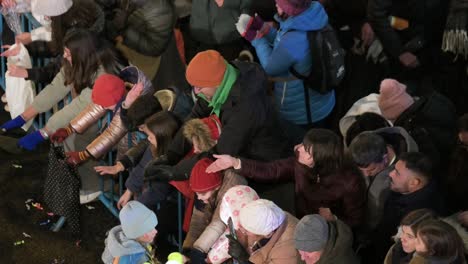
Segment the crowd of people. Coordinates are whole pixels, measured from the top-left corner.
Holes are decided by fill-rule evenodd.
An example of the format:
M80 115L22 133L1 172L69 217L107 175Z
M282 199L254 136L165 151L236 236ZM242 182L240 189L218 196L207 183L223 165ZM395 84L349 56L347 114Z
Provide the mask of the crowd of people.
M464 101L468 96L468 2L464 0L349 0L95 0L1 0L2 12L31 12L43 26L30 32L14 33L5 29L1 36L6 48L0 55L10 59L25 55L37 58L49 58L47 65L28 68L9 63L5 77L24 79L44 86L22 112L0 126L3 135L24 127L27 134L18 140L17 149L31 152L47 141L64 146L67 164L76 168L81 181L80 200L82 204L94 201L102 192L98 179L104 175L126 174L125 191L117 202L120 224L109 231L102 257L104 263L159 263L157 251L153 245L159 236L168 235L166 223L176 216L158 213L179 191L184 199L183 230L185 234L180 258L170 259L167 263L350 263L427 263L464 264L468 251L468 109ZM327 88L312 86L308 79L317 67L327 73L342 48L346 53L340 72L344 76L337 85L320 75ZM48 110L54 113L40 129L25 128L25 124ZM117 151L117 158L108 167L98 162L110 151ZM110 111L114 116L104 129L99 129L99 120ZM326 50L337 46L329 43L330 29L339 42L340 50ZM325 46L318 51L313 38L321 38Z

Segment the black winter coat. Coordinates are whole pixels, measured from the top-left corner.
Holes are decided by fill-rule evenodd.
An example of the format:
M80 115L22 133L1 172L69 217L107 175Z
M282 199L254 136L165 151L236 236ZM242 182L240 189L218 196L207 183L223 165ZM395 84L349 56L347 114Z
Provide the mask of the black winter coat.
M435 166L439 165L442 169L446 168L448 161L456 143L456 114L454 105L449 99L437 92L433 92L421 97L417 100L394 121L394 126L404 127L417 143L420 151L428 155L433 161Z
M402 218L411 211L418 209L427 208L433 210L440 215L444 215L445 213L444 201L434 181L433 181L421 189L412 193L404 195L392 191L386 202L381 222L378 226L374 235L374 244L378 248L376 249L378 260L374 263L382 263L383 259L393 242L391 237L397 233L397 228Z
M142 7L135 10L128 16L127 25L122 35L123 37L123 44L142 54L150 56L157 56L161 55L168 45L175 23L175 10L170 0L152 0L146 2Z
M443 13L440 0L369 0L368 5L367 14L372 27L377 36L381 41L385 51L392 57L396 58L404 52L409 50L405 50L405 44L409 41L417 36L421 37L428 45L441 37L442 28L444 24L442 19ZM409 20L409 26L406 30L397 31L391 27L389 19L390 15Z
M258 64L242 62L233 62L233 65L238 69L240 73L230 92L226 102L222 105L219 118L222 124L222 132L217 144L212 150L213 153L226 154L245 157L251 159L265 161L273 160L288 156L288 151L293 148L288 146L283 133L280 128L278 115L271 98L267 94L267 81L266 74ZM178 161L188 152L191 146L184 140L180 130L177 136L177 140L174 140L170 150L172 152L169 158L172 161ZM186 119L208 117L211 113L212 109L205 100L199 99L193 108L191 113Z

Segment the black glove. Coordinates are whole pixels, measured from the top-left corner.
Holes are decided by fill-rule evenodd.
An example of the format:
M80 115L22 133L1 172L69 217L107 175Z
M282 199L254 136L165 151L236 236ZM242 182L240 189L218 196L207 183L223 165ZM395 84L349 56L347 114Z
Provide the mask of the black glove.
M225 236L229 239L229 245L228 254L235 259L240 263L250 263L249 260L250 256L246 249L241 245L239 241L229 234Z
M144 175L144 180L145 182L150 181L154 181L167 182L173 180L174 176L174 171L173 166L167 165L156 165L150 164L145 168Z
M190 254L190 263L195 264L202 264L206 263L205 258L206 260L207 254L197 249L191 249Z
M202 201L198 199L195 199L194 205L195 209L199 210L199 211L203 212L206 206L206 204Z

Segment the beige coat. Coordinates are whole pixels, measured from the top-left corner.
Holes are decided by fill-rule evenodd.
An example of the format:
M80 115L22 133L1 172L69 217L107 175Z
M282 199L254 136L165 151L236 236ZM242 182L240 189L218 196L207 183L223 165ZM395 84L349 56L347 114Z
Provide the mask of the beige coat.
M295 247L294 240L294 232L297 224L299 220L295 217L288 213L286 213L287 216L285 221L283 223L275 232L267 243L267 244L251 254L249 261L255 264L265 264L269 263L280 264L287 264L302 263L300 256L298 252Z

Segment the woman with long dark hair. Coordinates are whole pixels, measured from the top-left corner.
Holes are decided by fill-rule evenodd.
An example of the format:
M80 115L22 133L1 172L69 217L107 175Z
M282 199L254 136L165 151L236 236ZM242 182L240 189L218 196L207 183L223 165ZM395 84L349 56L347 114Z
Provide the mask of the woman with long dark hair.
M145 187L144 180L144 168L151 162L159 162L163 164L167 161L166 154L169 146L174 136L179 129L181 124L177 117L173 113L166 111L161 111L148 118L143 125L138 128L147 135L147 139L138 144L132 148L113 166L99 166L95 167L96 172L100 173L101 175L108 174L114 175L122 171L132 168L130 175L125 184L127 189L120 198L117 204L118 209L126 205L132 198L136 199L151 209L156 209L157 204L164 199L171 189L168 183L153 183Z
M84 29L77 29L69 31L64 39L64 57L63 66L52 82L43 89L36 97L31 106L26 109L21 115L1 126L4 131L19 127L39 114L50 110L59 102L65 99L68 94L71 93L73 100L67 105L51 117L44 128L28 135L19 140L19 145L25 149L30 150L35 149L37 145L47 139L57 129L66 125L91 102L91 88L95 80L101 75L105 73L116 74L119 70L119 65L112 49L96 38L94 34Z
M334 132L324 129L310 129L305 136L302 143L295 146L296 156L267 163L240 158L235 158L228 155L214 155L218 160L207 169L207 173L232 167L239 170L239 174L251 180L266 183L286 182L295 181L296 216L300 218L308 214L319 213L327 219L332 219L334 214L353 228L362 223L365 205L365 189L363 180L358 171L348 160L344 153L342 141Z
M33 81L41 83L50 83L61 67L61 60L66 32L70 29L75 28L87 29L95 34L101 34L104 28L105 20L103 9L92 0L74 0L64 1L60 4L50 0L41 0L35 2L32 6L32 12L39 15L47 16L51 24L51 41L35 41L30 43L22 41L26 46L31 57L42 57L53 58L46 66L27 69L12 66L10 75L17 77L27 78ZM0 55L8 57L16 55L19 51L19 45L18 48L8 50Z

